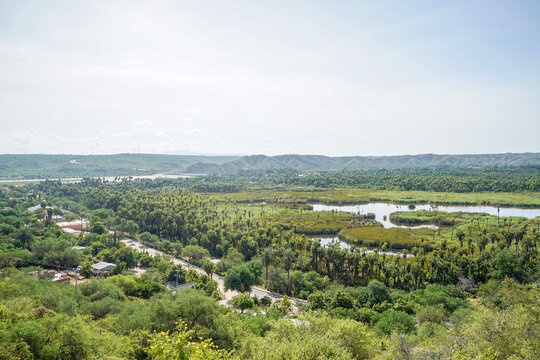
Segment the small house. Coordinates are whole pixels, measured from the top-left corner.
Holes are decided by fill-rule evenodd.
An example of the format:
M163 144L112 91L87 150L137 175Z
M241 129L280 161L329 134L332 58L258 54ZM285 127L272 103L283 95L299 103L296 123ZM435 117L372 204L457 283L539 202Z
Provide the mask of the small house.
M73 220L75 221L62 222L58 222L57 225L61 228L65 229L68 228L74 230L82 231L84 227L88 227L88 220Z

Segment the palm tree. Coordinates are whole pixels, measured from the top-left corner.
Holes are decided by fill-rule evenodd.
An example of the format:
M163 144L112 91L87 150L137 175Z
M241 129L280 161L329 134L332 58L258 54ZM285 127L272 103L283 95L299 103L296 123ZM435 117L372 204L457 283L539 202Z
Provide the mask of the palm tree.
M491 249L493 250L495 246L495 244L498 240L499 238L496 232L492 232L489 234L489 238L492 245Z
M483 252L488 242L488 239L486 235L482 235L478 241L478 246L480 251L480 255Z
M265 265L265 280L268 281L268 270L269 266L272 262L272 258L273 258L271 249L270 248L266 248L261 254L261 260L264 267Z
M506 242L508 248L510 248L512 242L515 236L513 231L509 230L504 230L503 232L503 236Z
M29 248L30 243L33 238L32 232L29 229L25 228L18 232L16 236L19 241L20 241L22 248L27 249Z
M314 270L317 271L318 271L318 264L319 256L321 248L321 244L320 241L317 240L312 243L311 249L313 257L314 266Z
M519 243L520 243L527 231L527 225L524 225L518 229L515 233L515 243L516 251L517 251Z
M288 249L284 251L282 258L285 268L287 272L287 288L289 288L290 281L290 270L292 266L295 259L296 255L291 249Z
M468 239L467 237L467 243L471 256L474 252L473 241L473 239L469 237Z
M463 242L465 234L461 229L459 229L456 231L456 235L460 243L460 247L463 247Z

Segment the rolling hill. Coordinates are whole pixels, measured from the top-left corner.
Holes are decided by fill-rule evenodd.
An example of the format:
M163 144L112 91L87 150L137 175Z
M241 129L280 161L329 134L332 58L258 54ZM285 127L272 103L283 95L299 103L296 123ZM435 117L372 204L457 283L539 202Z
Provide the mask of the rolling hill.
M237 159L235 156L209 156L187 155L139 154L91 155L71 155L20 154L16 155L0 155L0 179L7 179L56 178L83 177L144 175L167 172L176 173L183 173L191 165L203 161L219 164Z
M355 156L333 157L318 155L280 155L276 156L256 155L239 157L235 156L174 155L152 154L79 155L48 155L44 154L14 155L0 155L0 179L64 178L75 177L120 176L143 175L159 173L184 173L199 174L228 173L240 170L275 169L290 168L303 171L316 170L360 169L379 168L401 168L443 166L468 167L496 165L518 165L527 164L540 165L540 153L506 153L501 154L441 155L432 154L389 156Z
M502 154L441 155L431 154L390 156L358 156L330 157L319 155L282 155L274 156L256 155L242 157L222 164L202 162L191 165L185 171L189 173L205 174L216 173L227 173L239 170L271 169L290 168L307 171L314 170L366 169L371 168L400 168L443 166L466 167L500 165L507 165L540 164L540 153L505 153Z

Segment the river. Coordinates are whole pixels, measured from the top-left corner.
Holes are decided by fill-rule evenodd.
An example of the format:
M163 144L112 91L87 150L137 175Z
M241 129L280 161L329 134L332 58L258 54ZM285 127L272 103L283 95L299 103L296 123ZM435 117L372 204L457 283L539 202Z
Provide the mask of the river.
M500 210L499 217L523 217L532 219L540 216L540 209L528 208L507 207L481 206L454 205L448 206L433 206L424 204L422 205L417 205L412 209L407 205L374 202L374 203L363 204L343 206L316 204L310 204L314 211L342 211L357 214L366 214L371 213L375 214L375 220L381 223L384 228L400 227L401 228L428 228L437 229L438 227L434 225L424 225L416 226L396 225L390 221L390 215L395 212L408 212L420 210L451 212L482 213L496 216Z

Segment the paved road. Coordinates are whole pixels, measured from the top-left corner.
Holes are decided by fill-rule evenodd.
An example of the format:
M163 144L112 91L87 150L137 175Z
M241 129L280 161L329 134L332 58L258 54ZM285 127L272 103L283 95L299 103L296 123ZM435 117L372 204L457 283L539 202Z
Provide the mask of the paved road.
M218 283L218 287L220 291L224 296L224 300L219 301L221 305L232 306L231 298L239 293L229 290L225 291L224 281L222 276L216 275L214 274L212 278ZM166 255L166 254L156 249L147 246L131 239L123 239L122 241L128 246L133 248L141 252L147 252L150 256L161 255ZM260 299L266 296L272 299L272 301L283 299L283 295L269 291L259 287L252 287L251 296L255 296ZM174 264L180 264L183 268L192 269L201 274L207 274L204 270L183 260L173 257ZM305 300L292 297L288 297L294 307L297 307L297 304L303 304L307 303Z

